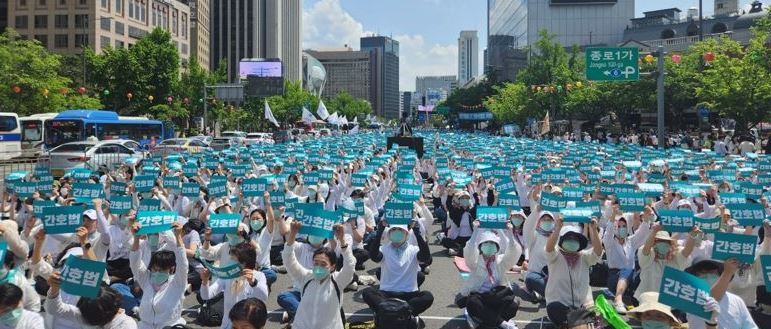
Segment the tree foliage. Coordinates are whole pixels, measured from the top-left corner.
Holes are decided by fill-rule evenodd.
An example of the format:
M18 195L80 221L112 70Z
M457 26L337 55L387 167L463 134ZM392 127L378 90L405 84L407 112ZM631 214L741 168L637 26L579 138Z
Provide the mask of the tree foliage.
M340 115L352 120L359 115L364 115L372 113L372 107L368 100L354 98L351 94L343 90L333 97L325 100L325 104L330 114L336 112Z

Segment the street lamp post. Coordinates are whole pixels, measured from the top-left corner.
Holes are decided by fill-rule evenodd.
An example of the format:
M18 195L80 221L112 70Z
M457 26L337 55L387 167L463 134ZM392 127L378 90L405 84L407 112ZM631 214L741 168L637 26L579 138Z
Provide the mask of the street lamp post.
M88 46L88 41L89 37L88 28L89 22L100 22L103 20L112 20L114 17L102 17L92 20L85 20L83 23L83 30L82 30L84 38L83 43L81 43L83 67L82 69L83 73L83 86L87 85L86 84L86 75L87 71L86 66L86 60L85 51Z
M703 41L703 32L704 28L703 19L703 0L699 0L699 41Z

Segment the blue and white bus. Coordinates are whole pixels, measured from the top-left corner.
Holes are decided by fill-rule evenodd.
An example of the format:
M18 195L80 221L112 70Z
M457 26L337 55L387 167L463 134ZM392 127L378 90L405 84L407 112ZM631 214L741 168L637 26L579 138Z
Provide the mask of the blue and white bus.
M84 110L68 110L60 113L54 118L45 123L44 139L46 148L49 149L68 142L84 141L93 136L101 140L130 139L147 146L151 147L165 139L174 137L173 129L160 121L143 118L127 118L119 117L116 112L106 111Z
M7 160L21 156L21 130L17 113L5 112L0 112L0 160Z

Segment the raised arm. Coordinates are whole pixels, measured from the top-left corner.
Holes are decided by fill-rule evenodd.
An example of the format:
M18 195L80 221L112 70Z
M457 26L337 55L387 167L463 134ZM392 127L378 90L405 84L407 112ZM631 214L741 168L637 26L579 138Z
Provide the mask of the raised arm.
M382 238L385 228L385 222L381 220L380 224L379 224L374 238L370 242L368 246L368 251L370 259L374 262L378 263L382 261L383 255L380 249L381 242Z
M430 265L432 262L432 258L428 243L426 242L421 233L419 226L416 223L412 228L414 234L418 245L419 249L417 256L418 261L426 265Z
M292 221L291 228L289 236L286 241L285 247L281 254L287 271L292 278L304 278L311 274L312 272L301 265L297 260L295 252L296 242L296 236L302 225L302 223L298 221Z
M334 229L336 238L339 244L342 251L343 260L343 264L341 270L335 274L334 273L336 282L345 283L350 282L353 278L355 267L356 260L353 255L352 251L352 247L346 244L344 238L344 228L338 224Z
M555 248L559 238L559 232L563 225L563 223L561 215L554 216L555 226L545 245L545 251L548 253L555 253Z
M653 247L655 243L655 239L656 233L662 230L662 227L660 223L654 223L652 231L649 235L643 247L642 248L642 254L645 256L649 256Z
M597 219L596 217L588 224L589 237L592 244L594 254L598 257L601 257L603 253L603 249L602 242L600 241L598 229Z

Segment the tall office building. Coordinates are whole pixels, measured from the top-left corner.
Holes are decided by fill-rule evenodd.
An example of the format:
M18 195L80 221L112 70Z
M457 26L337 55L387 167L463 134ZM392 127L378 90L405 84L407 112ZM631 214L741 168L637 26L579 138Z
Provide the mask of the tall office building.
M190 30L191 40L190 44L191 50L191 58L195 58L203 69L208 70L210 69L210 0L189 0L188 4L190 8Z
M370 58L374 63L373 68L375 81L371 85L372 93L374 96L374 101L371 106L376 115L384 117L388 119L395 119L399 117L399 42L388 37L382 36L372 36L360 38L360 50L370 52Z
M372 60L372 53L368 51L354 51L349 49L345 50L322 51L308 50L306 52L322 64L326 73L326 81L324 85L323 94L326 97L334 97L339 93L343 91L347 92L355 98L367 100L374 106L375 102L372 85L377 82L374 75L374 63Z
M38 40L45 47L60 54L81 54L84 47L89 47L98 53L109 47L119 48L130 47L157 26L171 33L172 42L176 45L183 63L187 62L190 55L190 11L186 1L176 0L111 0L89 1L8 1L8 16L9 26L14 28L24 38Z
M408 116L412 116L413 115L412 102L412 97L413 93L408 91L404 91L401 95L401 101L400 101L402 113L407 112Z
M459 85L456 76L418 76L416 79L416 94L427 97L426 104L430 103L428 99L429 96L438 97L440 98L437 102L445 99Z
M458 41L458 82L461 86L478 75L479 58L478 51L478 36L477 31L461 31Z
M0 33L4 32L5 30L8 26L8 0L0 0Z
M280 59L283 64L283 72L285 79L302 80L301 20L302 16L302 0L214 0L212 7L212 55L211 66L214 70L219 62L224 60L227 64L228 80L233 82L238 80L238 65L241 59L262 58Z
M635 0L547 0L539 1L517 0L488 0L488 37L486 65L485 71L494 71L499 80L511 80L516 76L516 72L526 64L527 53L522 50L538 41L538 33L544 29L556 36L559 43L565 47L595 45L617 45L623 41L624 31L634 16Z

